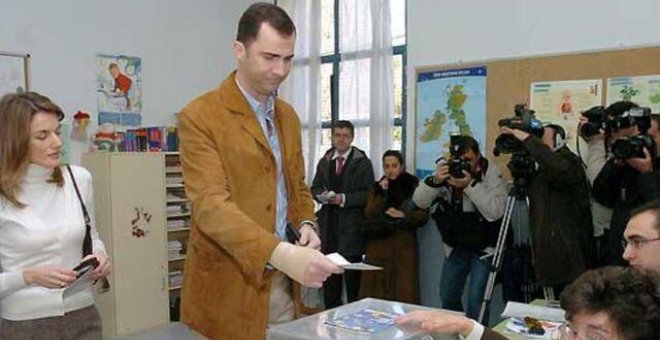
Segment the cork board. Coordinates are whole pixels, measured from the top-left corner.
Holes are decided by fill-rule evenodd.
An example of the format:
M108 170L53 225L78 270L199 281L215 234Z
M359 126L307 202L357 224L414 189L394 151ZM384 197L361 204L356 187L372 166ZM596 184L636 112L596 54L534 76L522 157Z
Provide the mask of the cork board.
M530 84L535 82L590 79L603 79L603 106L607 91L607 78L627 76L635 76L655 74L660 74L660 46L639 48L588 52L587 53L569 54L529 57L516 59L477 62L466 64L450 64L416 68L416 74L432 71L438 71L480 66L486 66L488 74L486 82L487 92L486 145L482 147L482 153L488 158L498 163L503 172L507 173L506 167L509 157L505 155L495 158L492 153L494 142L499 134L498 120L507 117L512 117L514 105L518 103L530 103Z

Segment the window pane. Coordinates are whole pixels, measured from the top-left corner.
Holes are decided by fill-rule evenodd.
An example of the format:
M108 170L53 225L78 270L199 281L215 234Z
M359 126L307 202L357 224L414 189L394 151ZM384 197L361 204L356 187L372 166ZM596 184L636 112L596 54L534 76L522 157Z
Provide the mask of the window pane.
M395 126L393 132L393 141L392 145L393 149L400 151L402 150L402 127L400 126Z
M339 26L340 24L339 47L341 53L369 50L372 46L372 34L370 1L356 0L342 0L339 4Z
M321 5L321 21L322 38L321 45L321 55L328 55L334 53L334 41L335 37L334 30L334 0L322 0Z
M402 55L393 55L392 60L393 76L394 90L393 88L394 104L394 110L393 114L394 118L402 118L402 110L403 88L403 74Z
M317 160L316 164L331 147L331 129L329 128L323 128L322 131L321 144L319 148L317 150Z
M321 64L321 121L331 121L331 78L333 67L331 63Z
M342 61L340 65L339 94L339 119L348 120L369 119L370 107L370 59L358 59L352 60Z
M355 126L355 135L354 140L352 144L353 145L363 150L369 157L370 149L370 127L359 127Z
M392 46L405 45L406 43L405 11L406 0L390 0L391 6L392 41Z

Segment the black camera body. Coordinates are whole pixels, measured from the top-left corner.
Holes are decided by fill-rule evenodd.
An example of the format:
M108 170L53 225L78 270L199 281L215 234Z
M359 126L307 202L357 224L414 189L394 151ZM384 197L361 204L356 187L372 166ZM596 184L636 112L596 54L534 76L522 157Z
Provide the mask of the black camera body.
M526 109L526 104L516 104L514 110L514 117L500 119L497 124L501 127L508 127L508 128L521 130L540 138L543 136L544 130L543 124L537 119L535 117L535 111ZM500 134L495 141L495 147L493 151L494 155L519 153L524 151L522 142L516 139L515 136L507 134Z
M471 167L470 163L465 160L461 158L461 146L459 142L461 135L457 133L452 133L450 136L450 153L451 157L447 163L450 176L456 178L461 178L465 177L464 170L469 172L471 171Z
M644 149L647 149L652 158L655 158L657 146L653 138L646 134L651 125L651 109L647 107L637 107L631 109L616 120L610 120L619 124L611 128L613 129L629 127L635 124L640 132L640 135L618 139L612 144L611 151L615 158L623 160L633 158L645 158Z
M656 146L653 138L646 134L642 134L627 138L618 139L611 145L611 150L615 158L623 160L633 158L645 158L644 149L647 149L652 158L656 155Z

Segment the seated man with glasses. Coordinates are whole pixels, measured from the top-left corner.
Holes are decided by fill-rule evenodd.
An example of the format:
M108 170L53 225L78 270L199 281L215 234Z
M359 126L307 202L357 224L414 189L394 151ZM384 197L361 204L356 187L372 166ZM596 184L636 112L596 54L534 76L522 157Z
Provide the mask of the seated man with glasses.
M660 199L647 203L632 211L631 216L624 233L623 246L624 250L623 257L633 268L650 270L660 273Z
M566 312L567 324L561 328L561 339L602 340L625 340L660 339L660 280L657 272L620 267L605 267L587 272L566 288L561 295L561 306Z
M652 271L610 266L588 271L566 287L561 295L561 306L566 312L567 323L551 334L551 339L575 340L645 340L660 339L660 274ZM504 336L484 327L475 321L463 316L440 311L414 311L398 318L397 326L419 328L427 332L434 332L448 334L460 334L462 339L471 340L475 339L494 340L507 339Z

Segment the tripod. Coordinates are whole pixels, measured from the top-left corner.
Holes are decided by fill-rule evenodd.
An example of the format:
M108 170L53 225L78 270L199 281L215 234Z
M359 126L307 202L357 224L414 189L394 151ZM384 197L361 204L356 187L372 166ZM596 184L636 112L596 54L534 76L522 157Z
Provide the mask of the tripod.
M492 295L497 273L500 269L502 262L507 235L511 224L514 208L518 207L518 218L513 220L518 223L514 226L514 236L515 244L521 244L529 240L529 228L524 228L525 225L529 226L529 199L527 193L527 182L525 177L514 177L514 185L510 190L508 195L503 218L500 227L498 238L492 260L489 274L479 315L478 322L482 322L484 318L486 310L489 306ZM526 295L531 294L531 290L525 290L525 300L530 298ZM525 214L521 214L520 208L526 208Z

